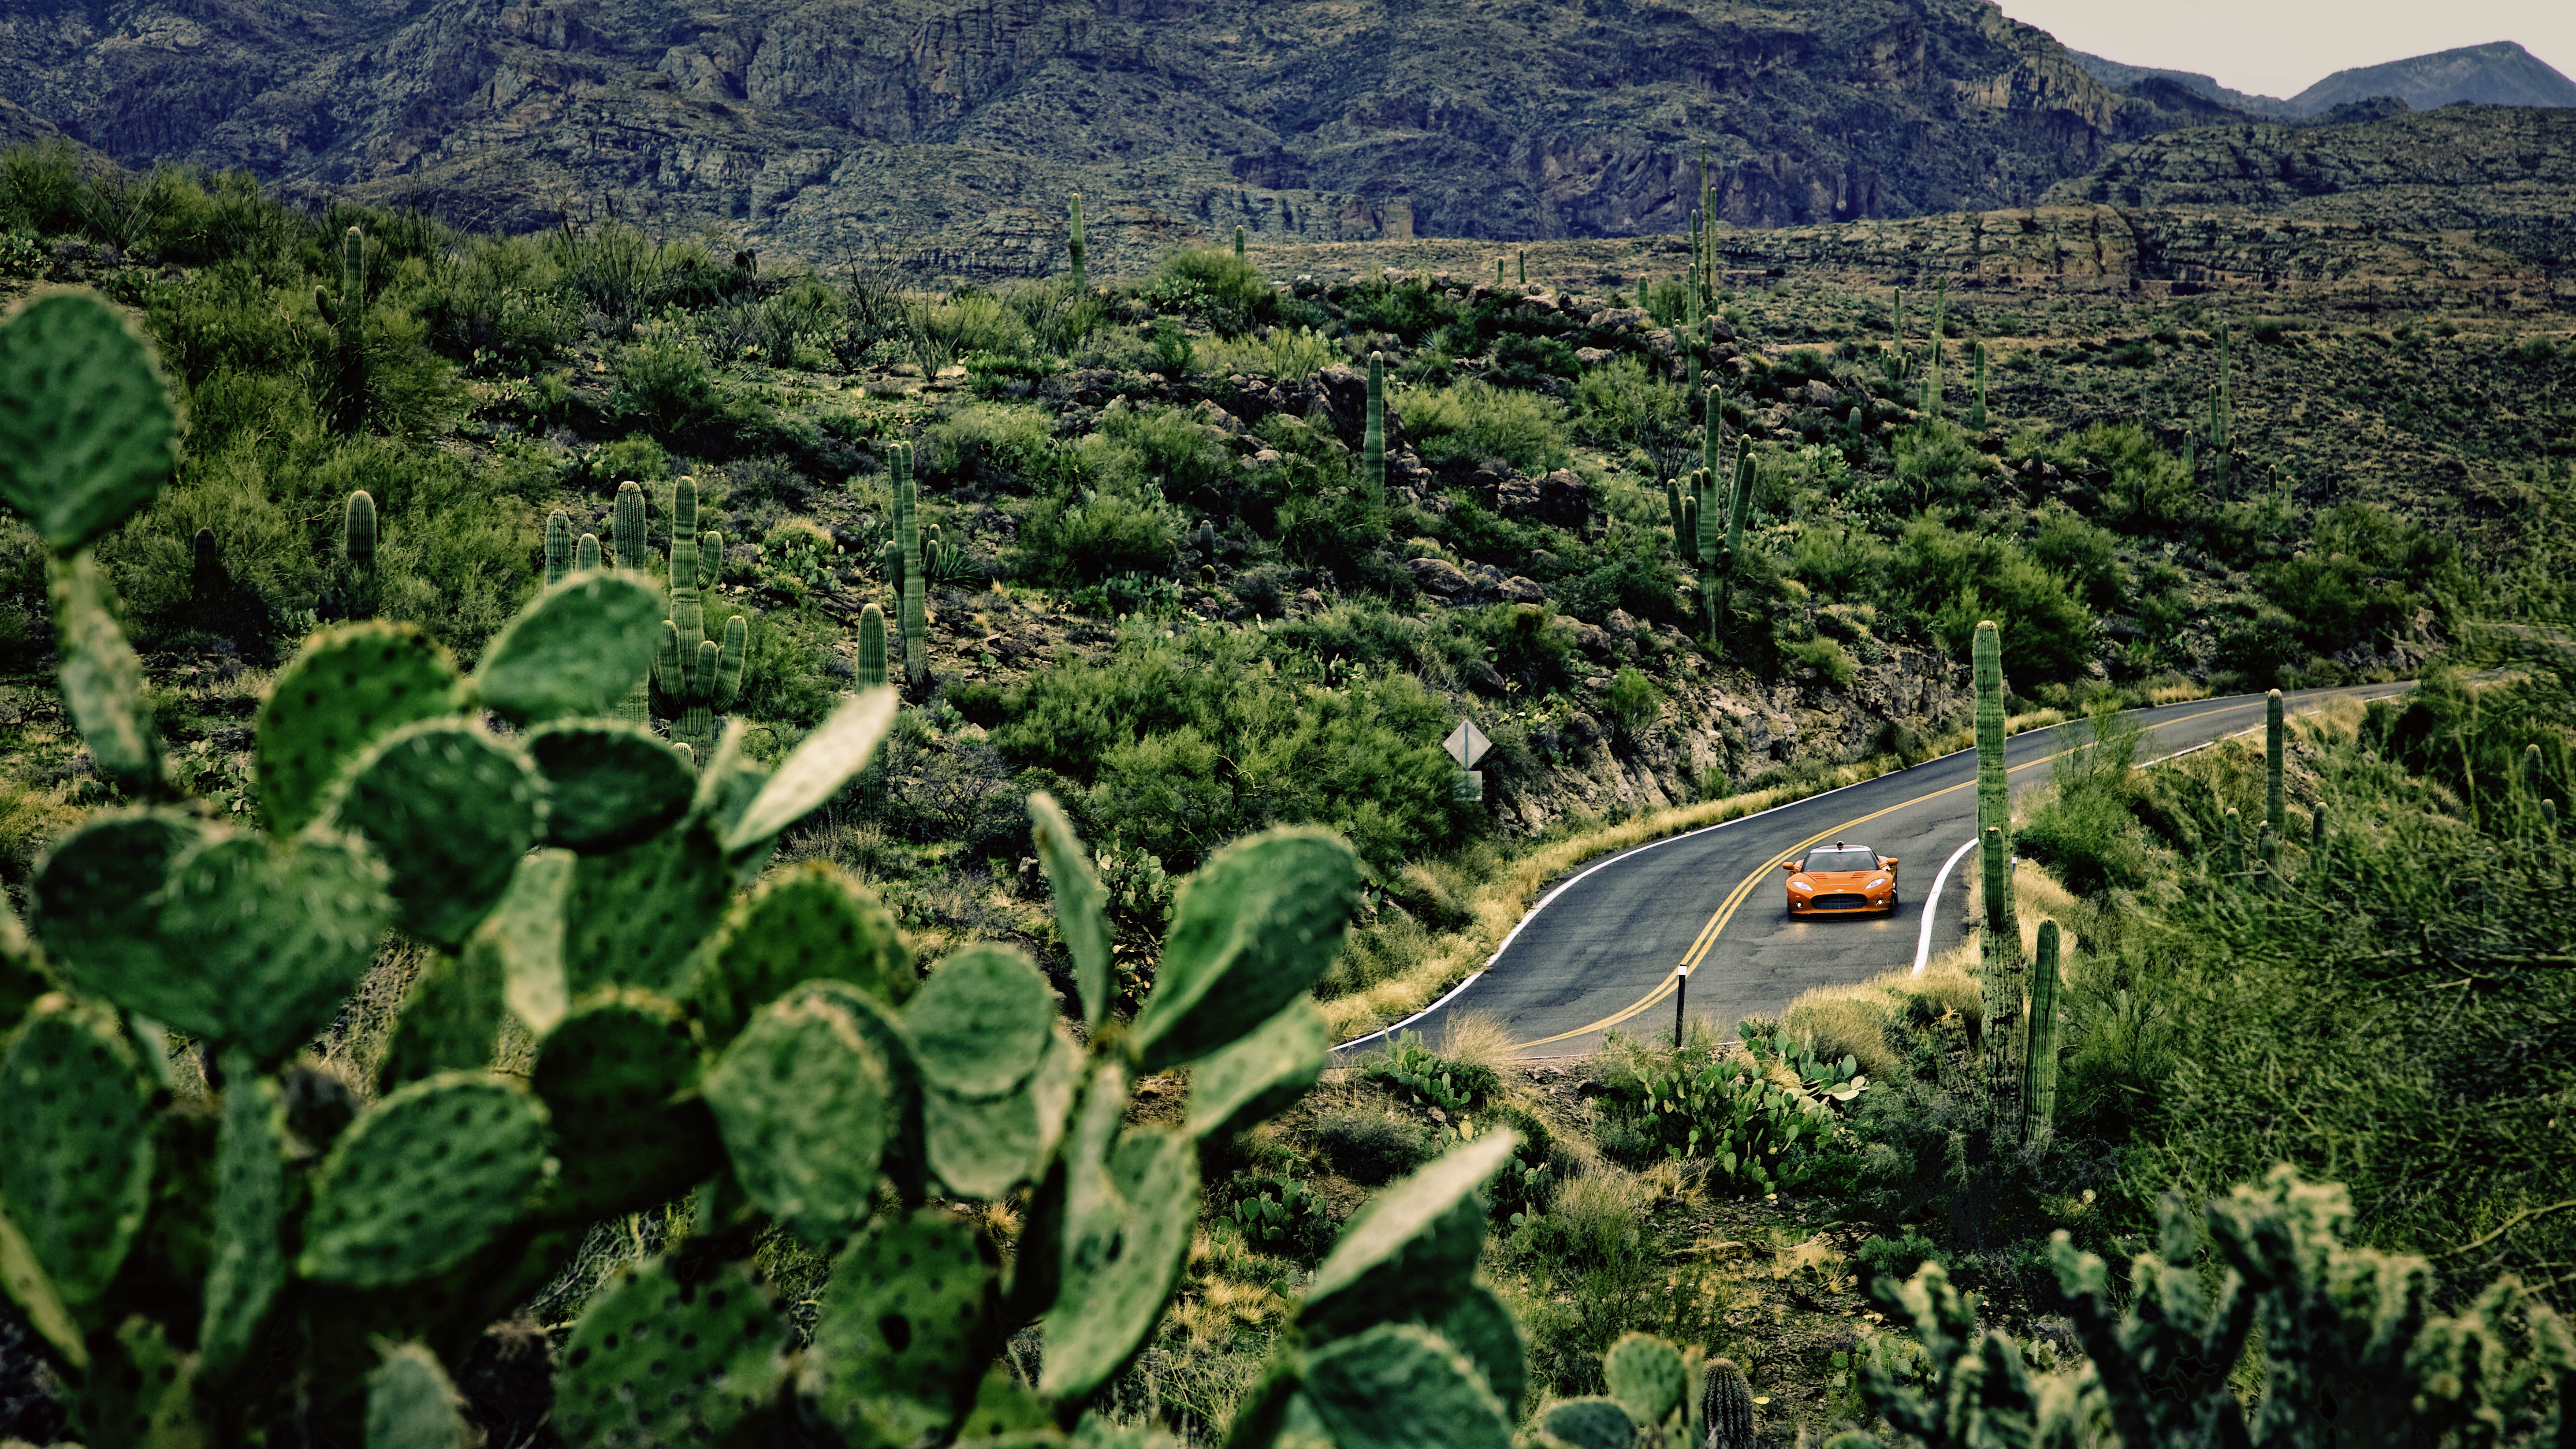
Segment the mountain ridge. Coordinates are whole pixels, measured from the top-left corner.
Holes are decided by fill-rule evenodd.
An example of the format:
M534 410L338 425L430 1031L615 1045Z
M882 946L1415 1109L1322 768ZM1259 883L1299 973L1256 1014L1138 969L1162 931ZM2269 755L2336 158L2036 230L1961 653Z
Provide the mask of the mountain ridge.
M2339 70L2288 99L2235 91L2203 73L2130 65L2086 52L2069 50L2070 56L2098 82L2128 93L2153 80L2170 81L2204 98L2261 119L2292 122L2324 116L2335 109L2394 97L2414 110L2429 110L2460 102L2516 106L2576 107L2576 83L2514 41L2501 41L2435 52L2376 65Z

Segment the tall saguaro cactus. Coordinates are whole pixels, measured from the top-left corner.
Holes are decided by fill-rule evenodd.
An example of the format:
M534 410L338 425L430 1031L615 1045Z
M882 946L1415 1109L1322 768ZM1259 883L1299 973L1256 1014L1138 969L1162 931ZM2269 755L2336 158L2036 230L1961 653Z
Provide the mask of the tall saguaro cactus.
M1068 256L1075 293L1087 291L1087 256L1083 222L1081 195L1077 192L1071 195L1069 206Z
M1367 374L1364 432L1361 456L1361 478L1365 493L1373 506L1383 506L1386 494L1386 433L1384 417L1385 386L1382 353L1371 352Z
M1994 1121L2005 1129L2018 1124L2018 1115L2010 1100L2020 1086L2010 1061L2014 1022L2020 1007L2019 935L2011 888L2011 830L1999 629L1993 621L1980 621L1974 636L1975 729L1978 757L1977 816L1982 855L1986 927L1981 945L1981 970L1985 1015L1984 1040Z
M2040 1141L2052 1127L2058 1080L2057 1039L2058 994L2060 985L2060 928L2054 920L2043 920L2038 931L2037 958L2030 981L2030 1010L2022 1075L2022 1134L2025 1141Z
M1973 344L1974 393L1969 422L1970 429L1982 433L1989 425L1987 397L1987 349L1981 339Z
M548 515L544 540L544 582L548 588L560 582L572 572L573 537L568 516L559 509Z
M898 443L889 446L889 462L894 500L896 536L892 543L899 556L889 559L900 566L900 579L890 580L899 592L900 623L905 679L915 691L926 683L926 614L924 564L910 444Z
M638 481L622 481L612 506L611 535L607 564L619 570L636 573L648 571L645 492ZM615 717L639 729L650 725L652 672L648 669L616 703Z
M1937 287L1932 315L1927 365L1922 384L1921 409L1928 418L1939 418L1943 402L1943 332L1946 309L1946 280Z
M1723 554L1718 561L1721 574L1718 599L1714 613L1713 628L1724 628L1731 605L1732 586L1744 555L1744 536L1757 477L1756 464L1748 450L1739 452L1729 502Z
M344 508L342 551L346 574L347 612L351 618L373 617L381 603L375 561L378 529L374 500L366 490L355 490L349 495Z
M2266 696L2266 786L2265 825L2277 838L2286 831L2284 783L2285 748L2285 723L2284 700L2280 690L2272 689Z
M368 384L364 326L364 236L355 225L346 230L340 246L341 290L336 300L318 285L315 290L316 307L325 320L333 324L337 335L335 422L344 431L354 431L364 422Z
M697 500L694 478L682 477L673 487L669 609L652 667L653 682L670 702L674 740L701 752L714 742L714 713L731 705L738 693L747 649L747 623L739 614L727 621L722 644L705 636L702 592L716 583L723 544L721 533L696 534Z

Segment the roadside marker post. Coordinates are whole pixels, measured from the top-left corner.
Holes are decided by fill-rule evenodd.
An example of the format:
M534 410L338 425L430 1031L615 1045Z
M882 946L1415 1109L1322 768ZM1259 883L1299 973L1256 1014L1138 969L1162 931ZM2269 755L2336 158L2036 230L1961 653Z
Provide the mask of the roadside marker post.
M1684 1045L1684 1005L1687 983L1691 970L1690 964L1684 963L1675 968L1675 1018L1674 1041L1676 1052Z
M1464 720L1444 739L1444 748L1459 765L1461 773L1454 786L1454 798L1462 802L1480 802L1483 798L1483 781L1481 772L1473 768L1493 744L1470 720Z

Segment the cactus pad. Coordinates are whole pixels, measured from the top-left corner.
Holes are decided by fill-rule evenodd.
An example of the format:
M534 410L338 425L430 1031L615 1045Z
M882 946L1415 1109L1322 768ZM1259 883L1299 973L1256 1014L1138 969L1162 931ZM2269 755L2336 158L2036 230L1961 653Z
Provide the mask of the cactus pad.
M784 761L725 836L726 850L736 853L775 836L825 802L863 768L895 720L899 700L890 688L847 698Z
M1044 975L1018 951L992 947L970 947L946 958L915 995L903 1013L928 1085L968 1098L988 1098L1008 1092L1034 1073L1045 1047L1056 1009Z
M996 1098L967 1099L934 1088L923 1097L923 1127L929 1168L951 1191L965 1198L996 1200L1041 1171L1059 1136L1082 1072L1082 1053L1059 1031L1050 1034L1039 1068L1020 1088Z
M525 757L474 725L453 721L424 721L387 736L350 768L333 808L340 823L365 835L392 870L392 891L404 929L425 940L451 948L460 944L504 892L521 858L538 837L543 805L543 784Z
M732 900L734 876L716 840L702 822L686 818L680 825L618 852L577 858L564 904L563 966L569 991L576 996L611 984L635 984L666 993L679 983L701 941L715 928Z
M285 1267L281 1235L285 1212L284 1149L281 1095L274 1080L256 1075L253 1059L237 1049L225 1057L226 1088L217 1155L217 1191L212 1222L211 1260L204 1288L204 1310L198 1335L202 1368L220 1378L242 1361L281 1283Z
M799 1392L808 1413L838 1431L845 1443L902 1445L945 1433L967 1410L995 1347L997 1269L991 1243L974 1225L943 1210L926 1207L873 1223L836 1260L824 1294Z
M199 1418L195 1386L197 1359L170 1342L163 1326L138 1314L128 1318L109 1336L102 1334L102 1350L83 1383L73 1426L94 1449L199 1449L210 1441L207 1425Z
M331 628L313 636L279 674L258 715L256 749L261 805L271 830L291 834L319 816L329 787L347 765L386 733L418 721L454 713L460 679L446 651L409 625L375 621Z
M1084 1398L1116 1374L1150 1335L1183 1269L1195 1227L1200 1185L1194 1138L1152 1126L1132 1128L1119 1135L1104 1161L1096 1154L1113 1113L1097 1109L1114 1099L1102 1088L1106 1067L1096 1077L1068 1167L1070 1184L1062 1284L1047 1319L1041 1391L1059 1398Z
M594 852L625 847L664 829L684 815L696 791L697 781L687 761L644 729L592 720L548 725L529 732L525 748L548 786L547 840L553 844Z
M59 686L74 723L89 746L99 773L139 793L152 793L161 786L160 735L145 693L142 664L117 622L110 589L88 551L66 559L56 558L48 563L48 584L57 642Z
M1314 1352L1307 1365L1302 1395L1337 1449L1509 1449L1513 1425L1473 1364L1437 1335L1415 1325L1387 1324Z
M65 1304L75 1309L100 1297L122 1264L148 1208L154 1157L154 1132L149 1091L134 1052L108 1013L55 996L41 1001L16 1033L0 1063L0 1080L13 1107L0 1115L0 1206L24 1236L34 1262Z
M166 941L189 943L185 972L211 997L212 1013L201 1018L129 1004L175 1028L239 1043L265 1064L287 1057L330 1023L340 1004L368 970L378 938L392 916L384 867L350 836L309 830L284 846L258 836L236 835L208 841L173 864L159 926Z
M1048 879L1059 929L1074 966L1086 1026L1096 1028L1106 1013L1114 984L1104 894L1080 840L1055 800L1041 792L1029 798L1028 809L1032 819L1033 840Z
M658 1259L628 1269L588 1305L567 1342L556 1388L555 1418L570 1449L658 1449L719 1444L772 1401L784 1372L787 1327L769 1290L743 1265L728 1265L686 1276Z
M916 986L911 955L890 912L867 890L834 866L818 862L780 872L732 912L722 943L709 954L693 982L691 995L712 1044L728 1042L754 1009L808 980L840 979L886 1002L902 1002Z
M1636 1421L1646 1424L1658 1423L1681 1406L1689 1387L1682 1356L1670 1343L1651 1335L1632 1332L1617 1340L1603 1357L1603 1370L1610 1397L1619 1401Z
M1630 1449L1637 1441L1637 1425L1619 1401L1605 1397L1585 1397L1559 1401L1540 1419L1540 1431L1575 1449Z
M639 576L592 573L566 579L541 593L488 644L471 685L476 698L505 717L522 723L605 713L650 665L663 616L658 593Z
M1507 1415L1516 1418L1528 1381L1527 1346L1516 1319L1488 1287L1473 1284L1436 1320L1427 1325L1476 1365Z
M560 1168L548 1206L551 1216L585 1222L666 1201L722 1168L722 1151L704 1103L686 1095L696 1088L702 1057L677 1005L636 988L615 989L577 1004L541 1043L531 1085L548 1107Z
M455 1073L412 1084L381 1099L342 1134L316 1174L299 1272L323 1282L368 1289L412 1282L458 1266L519 1217L545 1173L545 1128L542 1109L531 1095L483 1073Z
M207 827L197 818L169 809L102 814L58 840L38 869L30 889L30 927L54 965L77 989L168 1020L168 1012L154 1009L165 995L187 1002L205 1001L200 1014L216 1009L203 979L175 963L159 930L160 894L176 861L206 837Z
M1154 989L1132 1026L1130 1044L1147 1070L1189 1061L1229 1044L1267 1021L1319 978L1337 954L1358 896L1357 860L1341 839L1317 830L1283 828L1225 848L1182 885Z
M433 1353L416 1343L393 1348L379 1367L368 1375L365 1420L365 1449L468 1449L474 1438L461 1412L459 1398Z
M810 993L772 1004L757 1014L707 1074L703 1090L718 1122L736 1178L755 1202L814 1242L845 1234L864 1220L870 1208L885 1137L886 1076L851 1009L820 994Z
M576 859L571 851L540 848L522 860L509 888L466 945L465 952L489 956L499 963L505 1006L531 1031L541 1036L552 1029L568 1008L570 996L564 972L564 906Z
M177 418L148 346L124 317L92 292L60 290L42 293L16 310L0 328L0 395L10 402L0 413L0 501L29 521L50 550L65 555L108 533L157 494L173 473L177 459Z
M814 997L828 1000L847 1012L883 1069L888 1092L884 1114L887 1136L879 1169L909 1202L927 1195L922 1103L924 1094L917 1060L909 1035L899 1015L874 996L840 980L809 981L783 999Z
M393 1029L380 1072L381 1085L388 1090L448 1071L491 1067L505 1008L506 966L498 952L478 948L479 938L458 955L435 954L413 979Z
M1440 1304L1466 1287L1486 1232L1484 1207L1477 1193L1519 1146L1519 1134L1503 1129L1456 1148L1373 1198L1351 1218L1310 1284L1300 1317L1313 1334L1344 1333Z
M1310 997L1301 996L1255 1031L1198 1064L1191 1073L1189 1131L1203 1138L1220 1137L1277 1114L1310 1091L1329 1061L1328 1031L1322 1013Z

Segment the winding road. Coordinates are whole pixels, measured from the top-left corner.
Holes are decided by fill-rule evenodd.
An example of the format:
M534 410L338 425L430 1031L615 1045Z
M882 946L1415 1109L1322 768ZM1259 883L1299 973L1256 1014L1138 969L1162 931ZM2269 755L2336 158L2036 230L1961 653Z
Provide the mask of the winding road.
M1469 1010L1500 1019L1525 1059L1587 1055L1614 1026L1635 1035L1670 1033L1677 968L1688 966L1685 1014L1729 1037L1742 1017L1777 1014L1811 987L1859 982L1938 954L1962 934L1975 821L1974 749L1735 820L1651 843L1591 862L1546 892L1481 971L1422 1013L1386 1030L1419 1030L1435 1048L1449 1014ZM1784 860L1839 838L1900 859L1900 908L1889 916L1792 919L1784 910ZM2140 710L2142 761L2160 760L2264 727L2264 696L2244 695ZM2044 781L2075 740L2063 726L2025 732L2007 741L2007 765L2016 794ZM2337 695L2366 699L2403 693L2407 684L2296 692L2286 697L2291 714L2312 711ZM1336 1052L1363 1052L1382 1044L1382 1032L1343 1044Z

